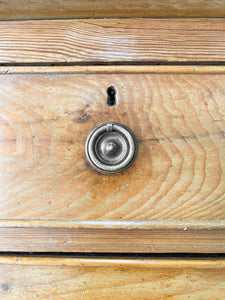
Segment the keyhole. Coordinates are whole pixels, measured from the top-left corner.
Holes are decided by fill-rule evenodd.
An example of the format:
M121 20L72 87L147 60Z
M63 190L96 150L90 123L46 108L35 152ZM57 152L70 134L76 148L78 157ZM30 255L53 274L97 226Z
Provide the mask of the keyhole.
M117 105L117 91L115 87L114 86L110 86L109 88L108 86L107 93L107 103L109 106L113 106Z

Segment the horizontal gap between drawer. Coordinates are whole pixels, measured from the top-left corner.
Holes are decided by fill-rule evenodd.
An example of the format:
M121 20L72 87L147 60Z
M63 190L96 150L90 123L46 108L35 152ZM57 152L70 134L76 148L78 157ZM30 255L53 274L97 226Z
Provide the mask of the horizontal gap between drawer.
M166 269L199 269L203 270L212 269L225 270L225 261L224 256L208 256L192 257L190 254L185 256L172 256L171 253L169 257L163 256L158 257L152 256L145 257L141 256L137 257L133 255L131 256L122 256L119 254L112 256L97 255L94 253L90 256L84 256L83 253L75 256L74 252L71 256L65 256L64 254L52 253L49 255L44 254L36 256L30 253L28 254L14 253L12 254L0 255L0 265L10 265L33 266L48 266L79 267L105 267L127 268Z
M103 62L95 61L97 62L91 61L93 62L78 62L80 63L72 62L57 62L59 63L54 62L46 63L48 62L34 63L0 63L0 66L10 66L14 67L19 66L69 66L160 66L158 65L165 66L217 66L225 66L225 61L199 61L177 62L155 61L148 62L146 61L121 61Z
M225 253L148 253L104 253L106 252L101 253L93 252L89 253L79 252L27 252L15 252L12 251L8 252L0 252L0 256L9 256L32 257L55 257L78 258L132 258L147 259L156 258L187 259L216 259L218 258L225 259Z
M95 20L116 19L120 19L124 20L129 19L170 19L218 19L224 19L224 15L222 13L217 15L210 15L210 13L203 15L205 14L197 14L193 15L189 14L179 14L177 13L165 15L159 15L158 13L149 15L141 14L124 16L122 13L119 13L115 15L108 14L102 15L98 14L92 15L82 15L84 16L74 15L72 18L71 16L65 17L67 16L61 17L60 16L36 17L31 16L25 17L10 17L6 18L2 17L0 18L0 22L4 22L27 21L48 21L67 20L65 21L72 20Z

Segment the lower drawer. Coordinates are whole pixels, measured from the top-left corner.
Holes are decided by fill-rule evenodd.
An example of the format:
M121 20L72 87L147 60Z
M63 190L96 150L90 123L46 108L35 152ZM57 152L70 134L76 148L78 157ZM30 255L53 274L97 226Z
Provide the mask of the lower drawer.
M0 299L68 299L160 299L224 299L225 291L225 259L220 259L199 260L190 259L186 260L180 259L106 259L71 258L29 257L11 257L1 256L0 261Z

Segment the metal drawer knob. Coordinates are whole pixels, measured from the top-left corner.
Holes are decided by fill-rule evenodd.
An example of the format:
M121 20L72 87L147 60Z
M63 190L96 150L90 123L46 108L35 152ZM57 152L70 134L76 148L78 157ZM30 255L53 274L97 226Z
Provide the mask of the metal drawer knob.
M89 162L93 168L102 173L109 174L117 173L121 172L131 166L135 159L137 152L137 145L135 137L133 133L129 128L122 124L115 122L109 122L98 125L90 134L87 139L86 144L86 155Z

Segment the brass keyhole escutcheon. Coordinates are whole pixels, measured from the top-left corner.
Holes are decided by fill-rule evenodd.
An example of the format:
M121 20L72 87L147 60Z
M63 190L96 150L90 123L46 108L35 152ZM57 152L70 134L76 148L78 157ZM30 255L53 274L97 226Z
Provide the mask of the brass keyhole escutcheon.
M119 173L130 167L134 161L136 157L137 153L137 144L135 136L131 130L126 126L120 123L114 122L108 122L99 125L90 133L87 139L86 144L86 155L89 162L93 168L101 173L108 174L112 174Z

